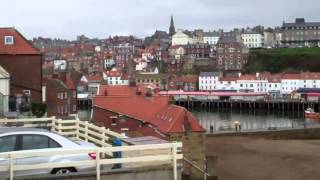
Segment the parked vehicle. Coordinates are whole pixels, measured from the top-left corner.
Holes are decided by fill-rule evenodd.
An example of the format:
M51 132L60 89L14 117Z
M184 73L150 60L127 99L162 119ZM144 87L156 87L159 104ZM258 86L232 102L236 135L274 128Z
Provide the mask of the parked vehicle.
M9 152L25 150L29 152L32 151L36 152L41 150L51 149L55 149L59 150L64 149L68 149L86 147L95 147L94 144L82 141L73 141L67 138L55 133L51 132L47 130L34 128L20 128L12 127L8 128L0 127L0 154ZM21 158L15 159L14 163L20 165L29 165L45 163L54 162L58 163L61 162L67 162L89 160L94 160L96 155L93 152L88 154L78 154L62 155L46 156L38 157L40 156ZM94 164L91 166L86 166L80 165L73 167L65 167L49 169L28 170L22 171L16 171L14 176L23 176L45 174L65 174L73 172L93 171L95 168ZM9 160L7 159L0 158L0 166L9 165ZM0 172L0 179L8 176L8 172Z

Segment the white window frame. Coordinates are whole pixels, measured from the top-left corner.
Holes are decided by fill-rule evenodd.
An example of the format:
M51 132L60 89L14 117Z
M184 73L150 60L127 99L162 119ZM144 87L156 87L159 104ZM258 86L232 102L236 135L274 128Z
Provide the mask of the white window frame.
M4 36L4 45L13 45L14 43L14 37L12 36ZM11 39L11 41L9 42L6 40Z

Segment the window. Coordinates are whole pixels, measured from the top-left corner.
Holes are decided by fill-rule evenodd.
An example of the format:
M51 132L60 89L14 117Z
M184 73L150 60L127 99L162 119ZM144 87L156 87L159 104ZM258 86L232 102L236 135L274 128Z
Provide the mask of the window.
M119 115L120 124L121 123L126 122L126 117L123 115Z
M14 40L13 36L5 36L4 39L4 44L7 45L13 45L14 44Z
M0 154L1 152L5 152L14 151L15 150L16 142L16 136L12 135L10 136L8 136L0 137Z
M77 106L75 105L73 105L73 111L76 111L77 110Z
M64 107L64 111L67 115L68 111L68 107L67 103Z
M56 148L61 147L58 143L46 136L42 135L23 135L22 138L22 150L40 149L49 148Z
M76 98L76 91L73 91L73 98Z
M111 125L116 125L116 117L111 117Z

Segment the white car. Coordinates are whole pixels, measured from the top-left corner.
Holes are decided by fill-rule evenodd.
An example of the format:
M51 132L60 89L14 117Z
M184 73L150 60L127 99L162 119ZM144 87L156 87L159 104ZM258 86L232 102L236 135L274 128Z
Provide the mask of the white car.
M4 128L0 127L0 154L15 151L20 151L25 150L32 151L36 151L48 149L55 149L59 150L64 148L69 149L83 147L95 147L95 145L87 142L81 141L73 141L67 138L55 133L51 132L47 130L34 128L24 128L8 127ZM19 158L15 160L14 164L23 165L28 165L52 162L67 162L87 160L94 160L96 155L95 153L89 153L87 154L78 154L60 155L36 157ZM96 166L87 166L80 165L72 167L67 167L48 169L40 169L34 170L16 171L14 176L23 176L45 174L64 174L73 172L94 171ZM9 159L0 158L0 166L5 166L9 165ZM0 180L4 177L8 177L8 172L0 172Z

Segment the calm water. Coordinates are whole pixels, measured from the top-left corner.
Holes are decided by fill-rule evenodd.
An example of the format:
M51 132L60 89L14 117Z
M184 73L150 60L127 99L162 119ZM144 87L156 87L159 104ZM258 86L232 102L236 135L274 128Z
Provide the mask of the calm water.
M304 122L309 126L320 123L316 121L305 120L303 116L303 112L292 112L270 111L257 111L223 110L219 110L209 112L205 111L197 110L193 110L192 112L199 120L201 125L206 129L207 129L208 133L217 133L227 131L234 131L234 122L239 121L241 125L241 129L244 131L249 130L265 130L276 127L277 128L290 128L303 127Z
M192 112L199 120L201 125L206 129L208 133L216 133L228 131L234 131L234 122L239 121L241 125L241 129L244 131L249 130L265 130L276 127L278 128L282 128L303 127L304 122L309 126L316 124L320 124L320 121L315 121L305 120L303 116L303 112L293 112L271 111L263 111L259 110L253 111L227 110L229 109L210 111L203 111L200 109L192 110ZM91 110L79 110L78 113L80 120L90 120Z

